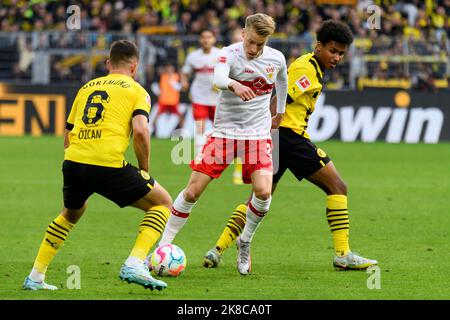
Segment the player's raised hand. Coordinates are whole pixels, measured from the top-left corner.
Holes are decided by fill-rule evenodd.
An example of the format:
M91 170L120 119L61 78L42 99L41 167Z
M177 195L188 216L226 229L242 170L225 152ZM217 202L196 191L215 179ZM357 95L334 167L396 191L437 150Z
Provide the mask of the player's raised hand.
M233 92L244 101L248 101L256 97L256 95L253 91L253 90L248 87L243 85L238 82L234 81L229 86L230 90Z

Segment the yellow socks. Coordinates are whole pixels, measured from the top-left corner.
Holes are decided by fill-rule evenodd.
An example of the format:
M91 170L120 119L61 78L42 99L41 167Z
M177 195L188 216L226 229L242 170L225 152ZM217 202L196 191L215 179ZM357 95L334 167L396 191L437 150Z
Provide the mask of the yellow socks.
M225 228L223 232L219 238L216 244L216 248L221 256L224 252L242 232L246 222L246 215L247 205L241 203L234 211L229 219Z
M166 224L169 216L170 212L168 208L164 206L154 206L147 212L144 218L139 227L139 233L136 240L135 244L130 255L130 258L133 257L138 259L144 261L148 253L151 248L157 241L164 230Z
M242 175L242 161L240 157L236 157L234 160L234 164L233 179L233 183L236 184L243 184Z
M52 221L48 227L44 238L39 249L33 268L37 273L45 274L49 265L53 259L56 254L58 250L63 244L67 237L69 232L73 227L75 225L66 220L61 214Z
M338 256L344 256L350 251L349 246L349 220L347 202L347 196L343 195L328 195L327 198L327 218L332 234L335 250L335 254Z

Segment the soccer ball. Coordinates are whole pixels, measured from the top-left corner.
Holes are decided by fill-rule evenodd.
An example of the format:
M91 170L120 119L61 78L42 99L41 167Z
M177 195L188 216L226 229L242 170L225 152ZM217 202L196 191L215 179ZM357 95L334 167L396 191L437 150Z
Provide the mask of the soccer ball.
M155 275L162 276L167 276L176 277L183 273L185 269L187 261L185 254L181 248L173 244L168 244L157 247L154 251L149 262L149 267Z

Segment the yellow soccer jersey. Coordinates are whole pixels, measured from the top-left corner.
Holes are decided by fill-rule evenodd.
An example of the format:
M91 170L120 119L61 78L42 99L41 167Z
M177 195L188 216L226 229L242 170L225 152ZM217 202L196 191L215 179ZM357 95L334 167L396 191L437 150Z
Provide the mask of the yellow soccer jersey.
M290 128L296 133L310 139L306 131L309 119L314 110L317 99L322 90L323 82L323 73L313 53L308 53L296 59L290 66L288 70L288 94L285 114L280 125L282 127Z
M70 146L65 151L64 159L87 164L118 168L125 165L124 154L129 145L132 126L131 120L134 115L141 114L148 116L151 108L150 97L144 88L128 76L119 74L111 74L104 77L97 78L86 83L78 92L67 120L66 128L70 130L69 137Z

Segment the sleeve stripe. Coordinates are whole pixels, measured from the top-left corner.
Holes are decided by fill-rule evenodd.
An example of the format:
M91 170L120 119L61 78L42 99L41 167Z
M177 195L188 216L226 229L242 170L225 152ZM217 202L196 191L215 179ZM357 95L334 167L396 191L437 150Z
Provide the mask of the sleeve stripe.
M133 111L132 117L133 117L137 115L142 115L146 116L147 120L149 120L149 113L146 111L141 109L137 109Z
M66 122L66 124L65 128L70 131L74 128L74 124L72 124L68 122Z

